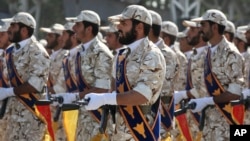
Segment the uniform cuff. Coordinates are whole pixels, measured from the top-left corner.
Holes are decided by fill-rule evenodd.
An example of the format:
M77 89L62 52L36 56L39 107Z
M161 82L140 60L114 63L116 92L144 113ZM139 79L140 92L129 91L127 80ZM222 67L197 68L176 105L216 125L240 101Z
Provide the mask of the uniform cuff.
M190 92L195 98L199 98L199 94L195 88L192 88L190 91Z
M230 82L228 89L227 89L229 92L240 96L241 94L241 90L242 92L241 86L239 84L231 83Z

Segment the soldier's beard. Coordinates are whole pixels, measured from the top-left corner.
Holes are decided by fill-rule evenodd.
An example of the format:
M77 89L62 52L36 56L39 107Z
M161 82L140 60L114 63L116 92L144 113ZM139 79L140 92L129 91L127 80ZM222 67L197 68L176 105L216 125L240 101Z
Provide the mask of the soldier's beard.
M13 34L13 38L9 40L11 41L9 42L17 43L21 41L21 33L19 32L21 32L19 29L18 31L11 33Z
M58 44L57 39L55 40L50 44L48 44L46 48L50 49L54 49Z
M135 32L134 26L130 31L125 33L125 36L121 36L122 32L121 30L117 31L120 32L119 41L121 44L127 45L133 43L136 39L136 30Z
M199 39L200 37L199 36L201 35L198 35L194 37L188 42L189 45L194 46L198 44L199 43Z
M64 47L62 48L67 50L71 49L72 45L71 41L70 40L69 38L65 43Z
M212 33L210 32L205 33L202 31L201 30L202 36L202 38L204 42L208 42L209 41L211 36L212 36Z

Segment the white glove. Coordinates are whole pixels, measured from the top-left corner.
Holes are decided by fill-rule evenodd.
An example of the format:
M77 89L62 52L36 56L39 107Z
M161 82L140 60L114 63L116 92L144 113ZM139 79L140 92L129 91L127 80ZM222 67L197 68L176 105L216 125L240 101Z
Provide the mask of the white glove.
M52 97L56 97L54 98L59 97L61 97L59 96L63 97L63 104L68 104L73 102L79 99L79 93L57 93L59 94L54 94L50 96ZM54 100L52 105L54 106L57 106L59 103L55 101Z
M184 99L188 98L186 90L182 90L184 91L175 91L174 94L174 103L177 104L183 99Z
M102 106L103 105L107 105L105 104L112 105L117 105L117 103L116 96L117 96L116 92L111 92L113 93L90 93L86 95L85 95L84 99L86 100L89 99L88 105L85 106L86 110L95 110Z
M250 96L250 89L247 88L242 90L243 98L243 99L247 99L248 96Z
M0 100L3 100L9 97L14 96L15 96L13 89L14 88L0 88Z
M215 104L213 98L214 97L202 97L204 98L191 99L189 102L189 104L195 102L196 104L195 108L190 110L194 113L202 111L206 106L210 105L214 105Z

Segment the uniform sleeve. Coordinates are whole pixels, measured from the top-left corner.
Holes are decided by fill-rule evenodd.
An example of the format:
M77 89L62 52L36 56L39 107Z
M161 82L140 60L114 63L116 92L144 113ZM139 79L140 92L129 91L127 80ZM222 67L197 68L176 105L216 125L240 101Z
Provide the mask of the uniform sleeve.
M44 85L47 81L48 77L49 67L50 62L48 54L42 49L38 47L31 50L29 56L30 54L30 61L29 66L30 64L29 76L28 83L34 87L37 91L41 91Z
M244 83L243 72L243 59L241 55L237 54L230 54L226 63L226 66L225 71L226 75L230 80L230 84L229 82L228 88L227 90L232 93L239 95L241 95L241 90Z
M61 93L66 92L66 84L65 80L63 67L61 67L60 71L57 78L55 82L55 86L54 84L53 88L56 94L57 93Z
M100 51L98 55L97 54L96 62L94 68L94 74L96 77L96 81L94 82L94 86L99 88L110 89L111 79L112 68L113 62L113 57L109 55L109 54L104 51Z
M138 92L142 94L150 101L155 94L160 94L165 74L166 74L166 69L165 60L163 57L163 55L159 55L162 53L150 52L152 53L148 53L142 60L139 70L140 71L139 76L135 83L135 85L133 88L133 90Z

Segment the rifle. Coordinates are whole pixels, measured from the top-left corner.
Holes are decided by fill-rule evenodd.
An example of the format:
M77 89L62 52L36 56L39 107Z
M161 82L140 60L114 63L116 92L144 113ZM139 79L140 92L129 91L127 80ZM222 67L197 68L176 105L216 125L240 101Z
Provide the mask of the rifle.
M50 97L50 101L57 101L59 104L56 110L55 114L53 118L54 122L57 122L59 120L60 114L62 110L63 101L64 101L63 97L61 96L57 97Z
M74 102L76 103L67 104L63 104L62 107L62 111L66 111L79 109L81 106L86 105L88 104L89 100L89 99L85 100L81 100Z
M195 102L189 103L185 105L185 103L183 100L181 103L181 109L179 109L175 111L175 115L179 115L180 113L184 113L187 111L185 110L191 109L195 109L196 105L196 104ZM210 106L206 106L201 112L199 120L199 130L202 131L204 127L205 123L205 113L206 109Z
M0 119L2 119L3 118L5 114L8 101L8 98L7 98L2 101L2 105L0 111Z
M109 112L111 114L113 123L113 128L115 128L115 121L116 123L115 118L116 110L116 106L112 105L105 105L103 106L102 107L102 112L101 121L100 125L99 130L101 134L104 134L107 126L108 116Z
M115 120L116 106L110 105L104 105L101 107L102 109L101 122L100 123L99 132L102 134L104 134L107 126L108 116L110 112L112 116L113 125L114 123L115 125ZM63 111L79 109L81 106L86 105L87 105L90 99L83 99L85 100L76 101L75 103L69 104L64 104L62 105L62 109Z

